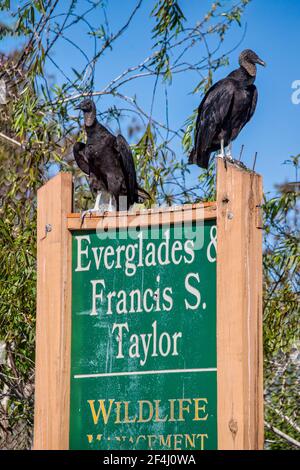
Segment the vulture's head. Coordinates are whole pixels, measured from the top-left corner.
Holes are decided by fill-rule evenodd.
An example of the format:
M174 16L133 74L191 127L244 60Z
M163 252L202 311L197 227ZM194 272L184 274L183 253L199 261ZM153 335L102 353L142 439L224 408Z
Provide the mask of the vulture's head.
M84 117L85 125L90 126L95 122L96 116L96 107L94 103L90 98L85 98L76 109L83 111L84 115Z
M254 51L250 49L245 49L247 50L242 51L239 57L239 62L240 66L244 68L249 74L250 75L254 77L256 74L256 64L263 65L261 66L266 66L266 64Z

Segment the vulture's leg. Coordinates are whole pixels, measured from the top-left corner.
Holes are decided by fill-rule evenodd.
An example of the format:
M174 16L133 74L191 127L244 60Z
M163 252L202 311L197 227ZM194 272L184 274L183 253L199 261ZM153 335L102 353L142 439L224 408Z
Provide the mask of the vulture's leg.
M98 192L100 193L97 193L95 204L93 208L82 212L81 215L81 224L82 224L86 215L94 213L98 213L100 212L102 216L105 210L103 206L102 204L101 206L102 192Z
M225 157L224 144L224 139L221 139L221 145L220 154L223 159Z
M221 147L220 150L220 154L219 156L223 158L224 162L225 169L227 170L227 165L226 156L224 148L224 139L222 138L220 143Z
M102 216L105 212L113 212L116 210L115 203L115 199L113 195L107 191L104 191L97 194L95 205L93 209L89 212L100 212Z
M230 140L228 147L227 147L229 152L226 156L228 159L233 160L232 153L232 143Z
M116 207L114 198L111 194L109 197L109 203L107 207L107 211L109 212L113 212L116 211Z
M95 204L93 209L90 210L93 212L101 211L101 207L100 204L102 196L102 192L98 192L100 193L97 193Z

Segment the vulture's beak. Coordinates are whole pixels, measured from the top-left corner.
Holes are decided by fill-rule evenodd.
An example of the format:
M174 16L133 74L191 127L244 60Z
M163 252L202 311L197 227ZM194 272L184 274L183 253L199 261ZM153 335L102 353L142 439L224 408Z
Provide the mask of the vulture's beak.
M75 106L74 109L77 110L81 110L81 106L79 105L77 106Z
M259 58L258 58L256 62L260 65L264 67L266 67L266 62Z

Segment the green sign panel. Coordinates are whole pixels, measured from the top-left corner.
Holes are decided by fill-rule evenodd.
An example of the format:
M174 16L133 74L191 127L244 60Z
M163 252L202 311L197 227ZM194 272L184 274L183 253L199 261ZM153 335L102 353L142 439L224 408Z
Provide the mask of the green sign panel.
M217 448L216 306L216 221L204 221L181 227L174 225L113 232L75 231L72 235L72 335L71 358L70 449L121 449L192 450Z

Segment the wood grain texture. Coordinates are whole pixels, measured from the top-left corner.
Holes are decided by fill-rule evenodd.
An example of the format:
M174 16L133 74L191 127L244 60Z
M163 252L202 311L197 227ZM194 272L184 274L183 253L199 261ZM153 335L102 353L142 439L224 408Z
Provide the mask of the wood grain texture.
M262 200L262 177L252 172L246 171L228 163L226 171L222 158L217 161L217 204L218 208L217 219L218 223L217 260L217 346L218 368L218 449L250 450L263 448L263 387L262 366L263 362L262 339L262 230L258 226L258 214Z
M68 449L69 421L70 357L71 297L71 235L67 228L67 215L72 209L72 175L65 173L61 173L44 185L38 192L37 249L37 310L36 345L35 407L34 426L34 450ZM51 231L47 232L45 228L48 223L51 227Z

